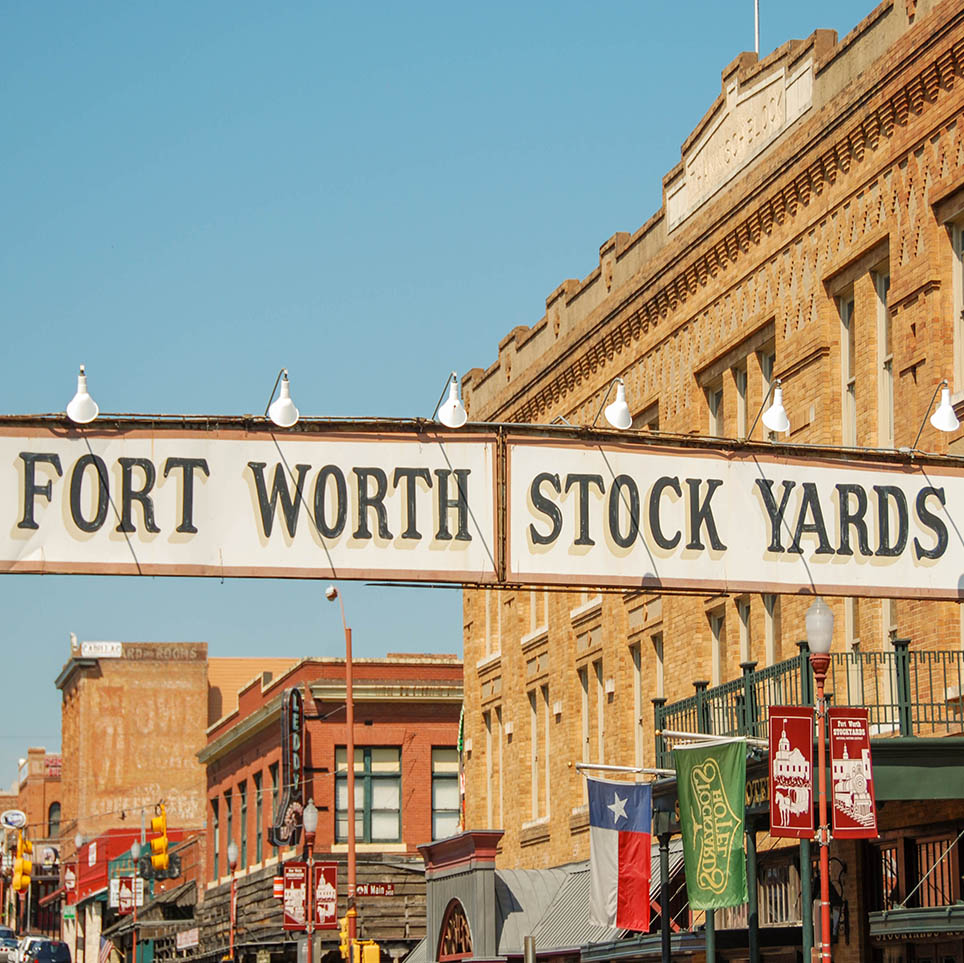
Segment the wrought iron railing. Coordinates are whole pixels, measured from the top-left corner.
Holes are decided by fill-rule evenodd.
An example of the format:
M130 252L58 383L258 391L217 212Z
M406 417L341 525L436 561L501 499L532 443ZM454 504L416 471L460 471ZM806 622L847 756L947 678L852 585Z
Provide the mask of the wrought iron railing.
M933 651L909 649L909 640L897 639L891 652L833 652L825 686L829 703L844 706L860 706L868 708L872 736L938 736L964 733L964 651ZM673 730L766 738L769 706L813 704L814 684L806 643L799 643L799 655L757 671L755 663L742 663L742 676L711 689L706 681L694 681L695 695L669 705L664 699L654 700L656 731ZM656 766L665 767L671 762L664 737L656 736Z

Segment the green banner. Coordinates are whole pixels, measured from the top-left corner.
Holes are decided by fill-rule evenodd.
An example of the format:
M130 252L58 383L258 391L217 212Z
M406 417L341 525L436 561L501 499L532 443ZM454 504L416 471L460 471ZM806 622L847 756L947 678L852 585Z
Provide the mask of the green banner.
M746 778L746 743L742 741L674 750L673 755L676 772L688 898L691 909L714 909L747 903L746 865L744 850L744 805Z

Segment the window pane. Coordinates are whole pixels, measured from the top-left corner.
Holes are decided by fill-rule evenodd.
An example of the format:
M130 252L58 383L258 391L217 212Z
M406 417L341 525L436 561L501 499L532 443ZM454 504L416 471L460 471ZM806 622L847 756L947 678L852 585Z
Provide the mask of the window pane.
M433 840L444 839L458 833L459 827L458 813L437 813L434 818L433 833Z
M372 841L393 841L399 839L399 813L395 812L373 812L371 818Z
M400 750L397 748L373 748L370 750L371 756L371 772L376 773L388 772L395 773L400 772Z
M397 780L372 780L372 809L398 809L400 804L400 787Z
M445 809L458 809L459 805L459 792L457 780L436 780L433 784L433 807L440 810Z
M454 748L433 748L432 753L432 769L433 773L457 773L459 766L458 749Z

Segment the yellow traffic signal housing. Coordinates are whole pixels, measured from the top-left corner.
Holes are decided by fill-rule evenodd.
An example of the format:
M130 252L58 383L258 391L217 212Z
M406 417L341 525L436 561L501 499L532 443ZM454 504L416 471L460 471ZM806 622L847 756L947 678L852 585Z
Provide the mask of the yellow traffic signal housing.
M16 855L12 885L15 892L23 892L29 889L31 881L32 869L32 861L25 856L31 854L33 850L32 842L23 837L23 832L18 832Z
M150 840L151 854L151 863L154 870L166 870L169 864L166 810L164 806L160 805L158 814L151 819L151 831L159 835Z
M343 959L347 961L349 956L349 927L348 916L346 915L338 920L339 926L339 951Z
M379 945L375 940L356 941L355 946L355 963L380 963L381 950Z

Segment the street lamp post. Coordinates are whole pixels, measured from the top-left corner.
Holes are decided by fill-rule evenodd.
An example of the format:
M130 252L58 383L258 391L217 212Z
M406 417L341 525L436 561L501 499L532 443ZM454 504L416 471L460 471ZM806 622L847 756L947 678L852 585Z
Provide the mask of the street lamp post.
M228 863L231 874L229 917L230 926L229 943L229 960L234 961L234 952L236 917L236 883L235 872L238 860L238 850L236 844L233 839L228 842L227 853Z
M820 848L821 955L821 963L829 963L831 939L829 857L830 825L828 819L826 763L826 713L825 680L829 668L834 619L833 613L821 598L817 598L808 609L805 616L807 637L816 687L817 707L818 776L819 792L819 820L818 841Z
M138 863L141 848L139 842L135 840L132 844L130 849L134 872L133 879L133 906L132 929L132 955L133 963L137 963L137 894L138 872Z
M313 887L314 849L318 818L318 810L311 798L303 811L302 818L306 841L307 859L306 910L307 963L313 963L313 938L315 915Z
M345 676L346 682L346 707L347 803L348 807L347 820L347 863L348 881L347 908L349 947L349 963L353 960L353 950L357 934L356 887L356 850L354 776L354 712L352 678L353 673L352 660L352 633L347 624L343 602L335 586L329 585L325 591L326 598L333 603L337 599L340 605L344 629L346 652Z

